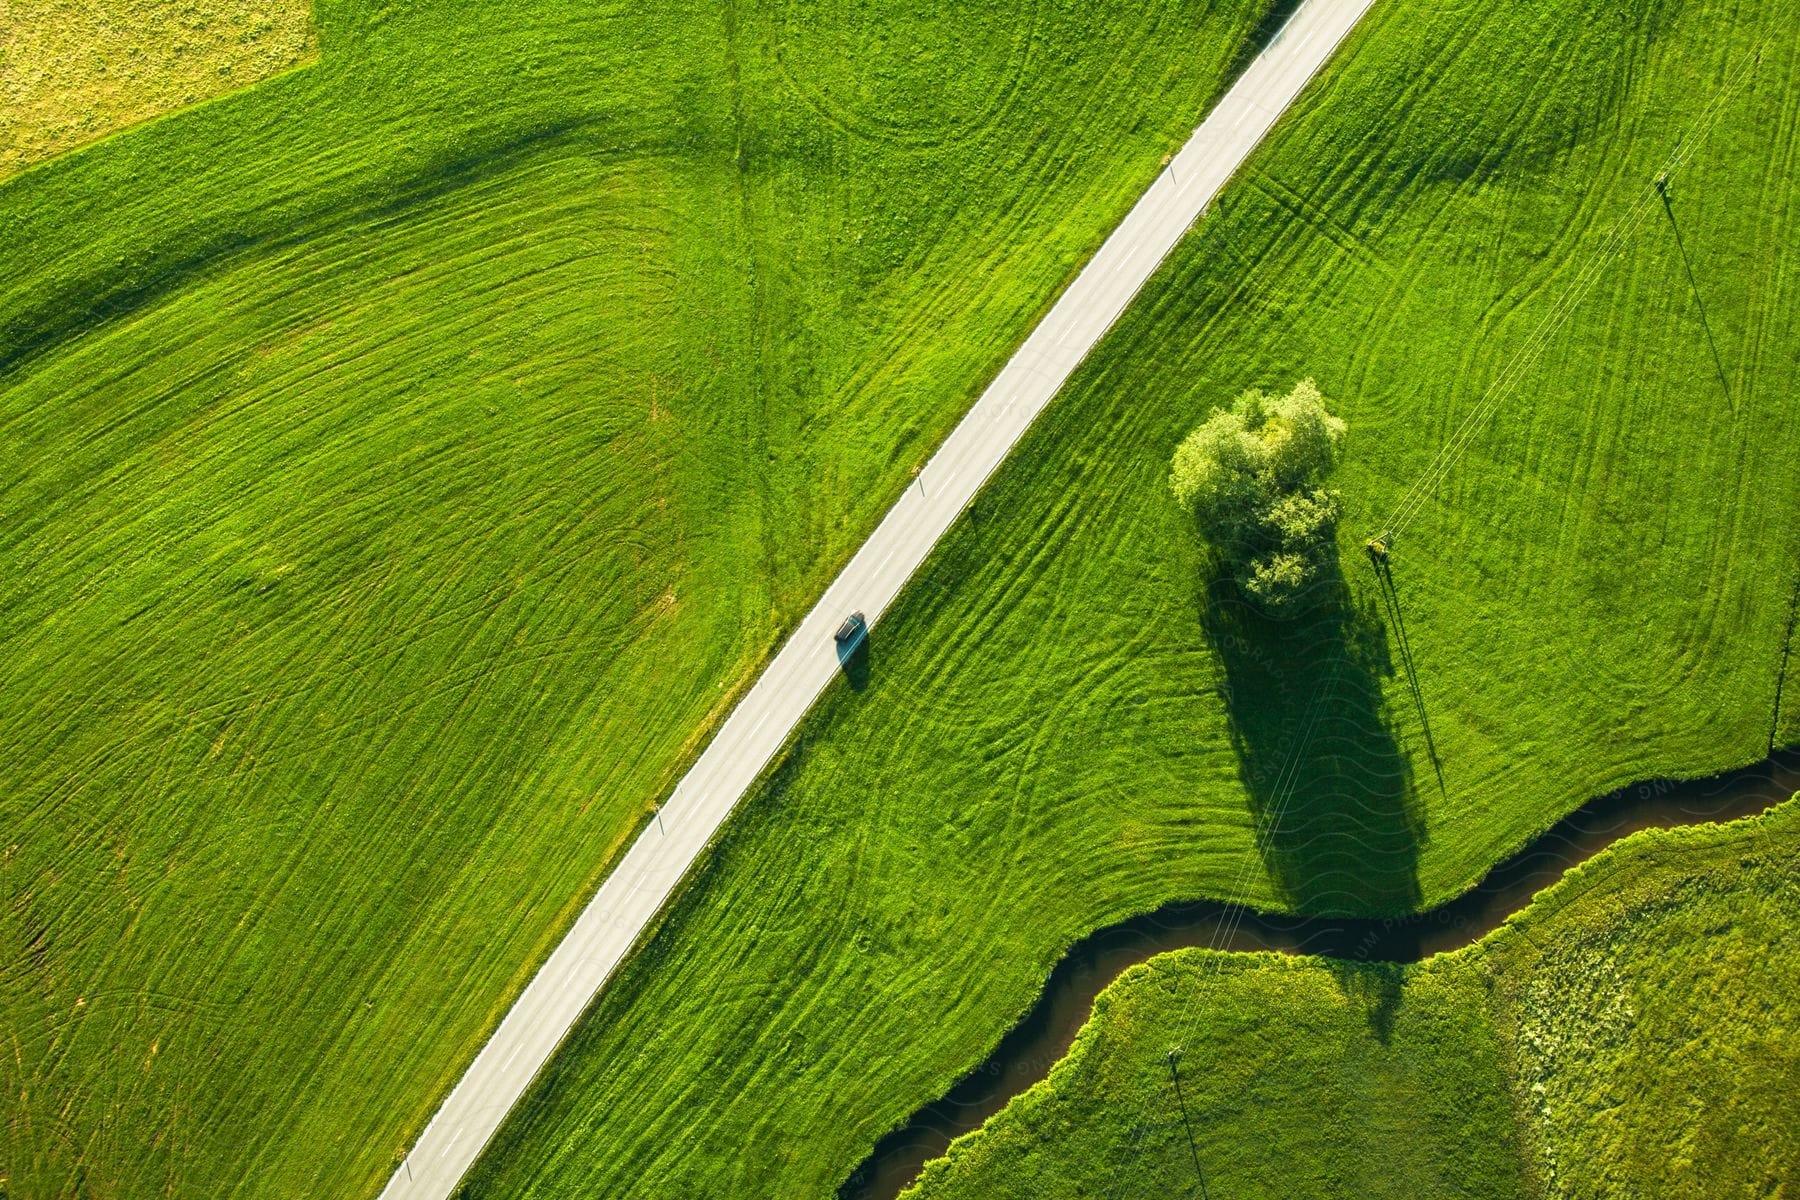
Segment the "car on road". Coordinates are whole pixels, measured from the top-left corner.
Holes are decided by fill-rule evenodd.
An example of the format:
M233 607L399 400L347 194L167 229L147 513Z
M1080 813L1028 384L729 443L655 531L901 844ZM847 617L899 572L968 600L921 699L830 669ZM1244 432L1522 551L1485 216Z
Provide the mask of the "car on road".
M834 636L837 646L840 661L849 659L867 638L868 627L864 612L858 611L848 616L838 628Z

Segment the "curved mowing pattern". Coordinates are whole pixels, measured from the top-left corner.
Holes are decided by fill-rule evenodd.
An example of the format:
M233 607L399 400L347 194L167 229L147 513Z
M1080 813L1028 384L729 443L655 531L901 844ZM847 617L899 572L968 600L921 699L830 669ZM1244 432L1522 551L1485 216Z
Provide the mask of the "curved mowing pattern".
M1056 52L1036 36L1042 2L1031 0L953 13L949 4L922 8L894 17L874 7L848 4L820 7L795 0L778 0L769 7L773 15L772 52L787 82L832 123L875 140L920 146L960 141L979 135L1007 105L1029 67L1031 54Z
M1800 363L1796 56L1794 3L1493 6L1398 0L1379 6L1079 371L873 632L865 686L828 695L636 960L626 964L469 1185L470 1196L827 1194L881 1139L980 1062L1033 1004L1053 964L1086 934L1178 898L1214 897L1279 910L1311 897L1340 910L1357 896L1441 905L1588 798L1641 778L1699 776L1766 757L1800 546ZM1279 627L1241 628L1243 647L1213 637L1234 624L1166 484L1173 447L1212 409L1250 386L1282 389L1311 374L1351 426L1334 484L1345 494L1344 607L1329 620L1379 687L1336 689L1314 738L1282 750L1331 663ZM1570 284L1745 54L1762 44L1762 61L1669 188L1738 406L1726 402L1666 213L1638 226L1524 381L1395 547L1392 616L1357 536L1392 509ZM1300 761L1288 812L1302 831L1320 810L1343 815L1342 835L1316 845L1257 837L1269 793L1246 766L1245 737L1259 762ZM1274 685L1248 689L1237 657L1265 656ZM1393 853L1357 859L1357 820ZM1438 762L1434 765L1409 677L1416 677Z
M842 672L860 687L868 633L849 652L840 641L847 614L874 623L1156 267L1367 8L1366 0L1314 0L1295 13L1280 44L1252 63L1065 291L796 628L676 787L519 997L383 1190L384 1200L448 1197L587 1007L650 924L820 694Z
M771 56L772 16L752 5L330 0L317 8L325 54L317 65L129 130L0 183L0 1000L3 1186L13 1195L370 1197L717 719L1057 292L1198 120L1262 5L1042 3L1031 36L1059 51L1036 56L981 130L951 146L902 146L834 126L787 86Z

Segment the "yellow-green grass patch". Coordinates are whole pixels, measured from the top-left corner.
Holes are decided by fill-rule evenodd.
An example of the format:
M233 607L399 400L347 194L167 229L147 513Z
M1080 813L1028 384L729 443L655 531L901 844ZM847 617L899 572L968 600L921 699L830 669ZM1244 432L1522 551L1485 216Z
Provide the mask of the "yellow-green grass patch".
M0 179L125 127L204 101L308 62L318 53L309 0L8 0L0 8Z

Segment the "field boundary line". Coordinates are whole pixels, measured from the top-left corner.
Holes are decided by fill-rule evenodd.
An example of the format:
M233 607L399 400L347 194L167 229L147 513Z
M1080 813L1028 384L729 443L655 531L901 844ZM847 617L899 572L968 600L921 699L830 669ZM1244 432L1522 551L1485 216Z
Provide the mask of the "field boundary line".
M1778 750L1777 742L1781 731L1785 683L1797 627L1800 623L1800 571L1796 571L1795 585L1791 592L1776 676L1776 685L1768 747L1770 755Z

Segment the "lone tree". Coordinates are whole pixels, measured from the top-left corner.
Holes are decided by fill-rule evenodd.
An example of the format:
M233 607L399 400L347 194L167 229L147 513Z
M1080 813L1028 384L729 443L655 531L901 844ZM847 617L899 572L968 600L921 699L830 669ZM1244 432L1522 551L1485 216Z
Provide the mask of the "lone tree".
M1340 500L1320 483L1332 466L1346 423L1330 415L1313 379L1302 380L1285 396L1272 397L1254 389L1243 394L1228 408L1219 410L1184 439L1174 454L1170 486L1178 501L1191 511L1243 592L1263 612L1274 615L1293 609L1332 560Z

